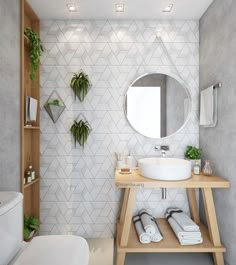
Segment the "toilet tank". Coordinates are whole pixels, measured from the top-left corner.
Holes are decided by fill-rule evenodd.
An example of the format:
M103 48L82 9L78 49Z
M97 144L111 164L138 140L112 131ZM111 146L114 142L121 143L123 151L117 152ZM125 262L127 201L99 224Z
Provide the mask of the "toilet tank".
M23 205L22 200L23 202L23 197L21 193L13 192L0 192L0 265L7 265L16 254L20 248L21 244L23 240Z

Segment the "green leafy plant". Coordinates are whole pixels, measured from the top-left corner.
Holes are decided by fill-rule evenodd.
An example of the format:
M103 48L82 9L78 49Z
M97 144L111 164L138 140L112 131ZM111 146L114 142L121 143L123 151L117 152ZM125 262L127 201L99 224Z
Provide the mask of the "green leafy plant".
M186 159L195 160L201 159L202 153L201 154L201 149L193 146L187 146L185 153L185 157Z
M41 43L41 41L37 33L30 28L25 28L24 33L24 34L27 38L29 40L30 50L31 71L30 75L30 78L33 82L36 78L36 71L40 63L40 58L41 54L43 51L43 47Z
M33 216L31 216L31 217L26 214L24 214L24 240L26 240L30 239L30 238L32 234L32 232L36 231L37 232L39 231L40 223L39 219Z
M89 89L91 86L91 84L89 80L88 75L87 75L82 71L78 73L74 73L73 77L71 81L70 85L74 93L76 100L76 96L78 97L81 102L82 102L87 94Z
M60 101L61 100L55 99L53 100L52 100L48 102L47 103L48 106L52 105L55 106L61 106L62 105Z
M84 146L87 141L89 135L91 131L91 128L88 122L86 121L81 120L78 122L75 120L70 130L71 133L73 137L75 144L75 148L77 141L80 145L80 146L84 147Z

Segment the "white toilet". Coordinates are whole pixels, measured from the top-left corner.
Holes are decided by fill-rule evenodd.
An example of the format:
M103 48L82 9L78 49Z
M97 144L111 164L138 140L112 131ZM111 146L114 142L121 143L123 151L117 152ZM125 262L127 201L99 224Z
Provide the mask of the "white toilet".
M81 237L68 235L69 236L42 236L36 237L29 243L23 242L23 235L22 231L23 227L23 220L22 216L23 210L23 197L21 193L11 192L0 192L0 265L75 265L88 265L89 255L89 250L88 245L85 239Z

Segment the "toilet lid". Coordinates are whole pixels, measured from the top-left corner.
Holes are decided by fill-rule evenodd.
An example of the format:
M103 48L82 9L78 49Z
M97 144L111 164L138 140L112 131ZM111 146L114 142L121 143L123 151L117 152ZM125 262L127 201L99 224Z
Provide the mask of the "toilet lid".
M45 236L35 237L15 262L13 265L74 265L88 265L89 254L89 250L88 245L85 239L81 237L68 235L69 236Z

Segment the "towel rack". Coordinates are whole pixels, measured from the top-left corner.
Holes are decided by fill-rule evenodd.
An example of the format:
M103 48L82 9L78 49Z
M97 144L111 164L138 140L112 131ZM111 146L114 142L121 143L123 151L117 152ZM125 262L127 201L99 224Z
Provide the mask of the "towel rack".
M213 89L220 88L222 87L222 83L220 82L216 84L212 87L215 88Z

